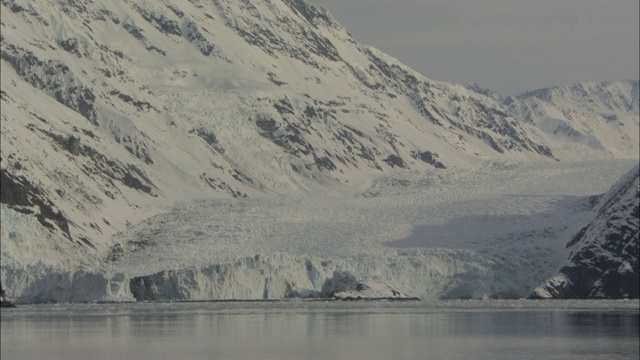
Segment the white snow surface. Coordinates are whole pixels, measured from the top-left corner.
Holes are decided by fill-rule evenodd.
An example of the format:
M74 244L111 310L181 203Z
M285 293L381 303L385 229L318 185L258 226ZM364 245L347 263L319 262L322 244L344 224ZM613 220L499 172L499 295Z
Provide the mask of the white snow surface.
M619 82L583 82L570 86L541 89L521 94L503 101L508 110L519 118L534 126L533 132L542 131L554 150L554 155L564 159L582 159L588 156L597 157L604 152L614 157L623 157L638 151L640 134L640 116L638 94L639 81L621 81Z

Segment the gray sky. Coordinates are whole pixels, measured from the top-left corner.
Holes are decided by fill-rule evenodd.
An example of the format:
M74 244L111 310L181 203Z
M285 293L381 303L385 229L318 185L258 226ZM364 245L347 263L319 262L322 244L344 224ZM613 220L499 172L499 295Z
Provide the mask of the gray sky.
M584 80L614 80L639 78L640 49L639 0L309 0L313 3L326 7L332 14L358 41L375 47L394 56L431 79L464 84L476 82L481 86L506 94L556 85L567 85Z

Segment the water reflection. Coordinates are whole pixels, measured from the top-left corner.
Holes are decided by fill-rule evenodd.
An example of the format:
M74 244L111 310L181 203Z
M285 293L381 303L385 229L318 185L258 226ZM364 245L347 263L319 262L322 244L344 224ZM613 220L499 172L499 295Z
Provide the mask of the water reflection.
M433 309L421 307L398 308L393 305L371 308L366 306L314 305L300 304L275 308L268 305L240 306L225 304L143 304L121 304L100 306L32 307L12 312L2 311L2 341L1 354L3 359L158 359L466 359L520 358L525 359L553 358L572 359L614 359L639 358L638 341L640 319L637 310L612 311L602 310L579 311L563 309L510 310L506 309Z

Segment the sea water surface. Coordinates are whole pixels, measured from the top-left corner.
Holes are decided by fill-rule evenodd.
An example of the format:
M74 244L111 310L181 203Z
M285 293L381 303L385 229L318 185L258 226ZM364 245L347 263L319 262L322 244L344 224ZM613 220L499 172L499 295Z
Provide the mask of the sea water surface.
M27 305L1 311L1 359L63 359L67 360L138 359L452 359L639 359L639 338L640 318L638 301L530 301L524 300L502 301L468 301L406 302L376 301L343 302L303 301L253 302L161 303L89 304Z

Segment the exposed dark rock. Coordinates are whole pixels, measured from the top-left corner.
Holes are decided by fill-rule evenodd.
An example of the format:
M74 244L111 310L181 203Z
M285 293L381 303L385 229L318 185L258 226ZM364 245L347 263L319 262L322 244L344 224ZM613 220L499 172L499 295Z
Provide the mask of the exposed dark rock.
M21 77L35 87L47 93L62 104L78 112L94 124L97 119L97 112L95 108L95 103L96 97L91 88L80 83L67 65L58 60L41 60L32 52L11 44L8 45L3 47L0 57L8 62Z
M438 160L437 160L439 156L437 153L433 153L429 151L424 151L426 152L413 152L412 155L413 157L433 166L438 169L446 169L445 165Z
M228 26L234 29L247 43L260 49L269 55L275 58L281 55L292 58L318 69L323 68L312 55L320 56L332 61L340 61L341 59L337 50L330 40L314 31L309 31L304 26L289 24L278 24L282 27L287 26L285 31L292 33L298 37L298 41L293 43L275 34L273 27L261 22L256 22L252 19L246 19L246 23L240 26L236 18L229 16L225 20Z
M154 13L136 5L132 6L144 19L155 27L159 31L164 34L169 35L182 36L182 32L179 24L175 21L167 17L163 14L158 14Z
M113 90L108 94L117 96L121 100L131 104L141 111L147 111L152 109L157 112L161 112L156 108L150 103L146 101L138 100L134 99L132 96L122 93L118 90Z
M9 8L9 2L5 0L1 4L8 7L12 12L17 14L19 13L23 13L34 19L45 26L50 26L49 22L41 15L35 10L33 6L30 6L26 9L18 4L12 3Z
M167 8L168 8L176 15L180 18L182 18L185 16L184 12L180 10L180 9L173 5L167 4L166 3Z
M202 180L213 189L225 191L235 198L247 198L248 196L247 194L239 190L235 189L224 181L218 178L213 177L209 176L204 172L200 177L201 181ZM240 182L243 182L241 177L236 174L238 177L236 180L240 179ZM248 182L251 180L249 178Z
M87 237L83 236L81 236L80 239L81 242L78 243L81 245L85 245L94 249L96 249L96 248Z
M214 132L203 130L205 129L198 129L196 130L192 130L191 133L195 133L196 134L206 142L210 146L214 145L218 143L218 140Z
M402 158L394 154L390 154L388 157L383 160L385 162L392 167L395 167L406 168L406 164Z
M129 171L128 171L123 174L122 182L124 185L134 189L142 191L146 193L151 193L151 187L143 184L141 180L136 177ZM138 172L137 168L131 166L131 170Z
M290 114L295 114L294 110L292 105L287 97L284 98L278 101L273 104L274 108L276 108L281 115Z
M81 149L80 142L80 138L78 138L74 136L70 136L67 142L67 148L68 150L71 154L76 156L80 154Z
M307 105L304 111L304 115L309 118L314 119L318 117L318 113L312 106L308 105Z
M148 45L145 50L157 52L158 53L164 56L166 56L167 52L153 45Z
M237 169L230 169L229 172L235 180L241 183L251 185L256 185L256 181L255 181L250 177L243 172Z
M58 40L58 44L62 49L66 51L74 54L80 57L82 56L81 52L80 52L78 44L78 40L74 38L69 38L71 39L62 40Z
M118 260L124 256L124 251L121 244L115 244L111 249L109 253L106 258L107 263L108 262L114 262Z
M306 48L311 52L332 61L340 61L342 60L338 51L330 40L322 36L315 32L307 32L303 29L303 33L307 38L309 46Z
M275 132L278 128L277 122L276 121L272 119L261 118L255 121L255 122L258 127L264 131L270 133Z
M70 240L72 240L68 221L61 211L57 209L53 203L48 198L41 189L32 184L29 180L21 176L15 176L4 169L0 169L0 202L7 205L16 211L30 215L34 215L43 226L51 231L58 229Z
M106 21L107 19L111 20L114 24L119 25L120 21L116 14L113 12L107 9L99 9L94 12L93 12L92 16L94 20L102 21Z
M303 0L285 0L285 4L286 4L295 12L299 14L305 18L308 22L315 26L315 21L320 20L326 24L330 24L333 22L325 10L309 3Z
M196 24L190 21L188 21L185 26L185 35L186 39L192 43L197 46L200 51L204 56L208 56L212 54L216 48L213 44L209 42L201 32Z
M135 38L138 40L145 40L145 36L141 32L145 31L130 23L126 23L122 25L124 29Z
M286 85L287 83L278 79L276 74L272 72L267 73L269 80L275 84L275 85L280 86Z
M80 153L92 159L92 166L83 168L86 173L93 174L100 174L109 179L121 182L125 186L142 191L148 194L152 195L153 184L144 173L144 172L134 165L126 165L110 158L90 147L85 145Z
M338 169L331 159L326 156L320 157L316 157L314 153L314 155L315 163L319 169L325 169L331 171Z

